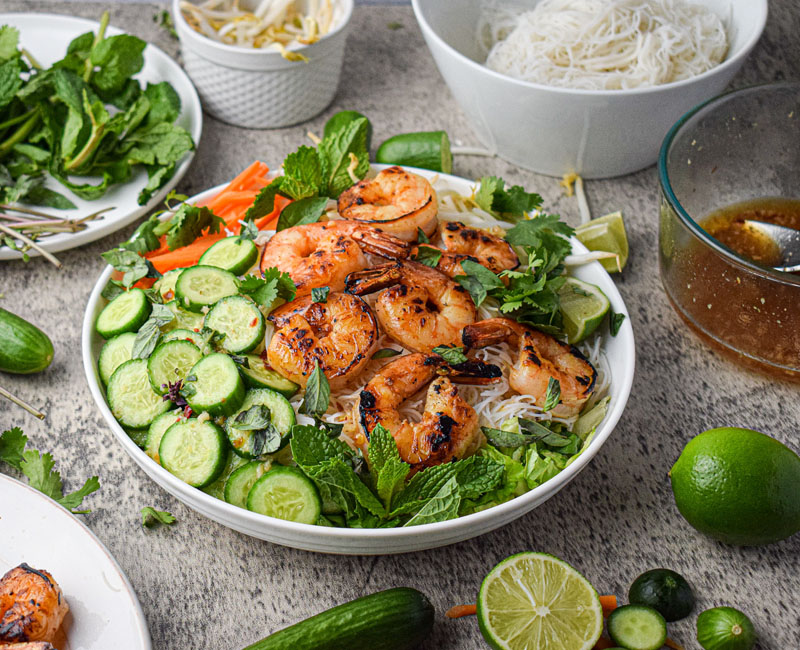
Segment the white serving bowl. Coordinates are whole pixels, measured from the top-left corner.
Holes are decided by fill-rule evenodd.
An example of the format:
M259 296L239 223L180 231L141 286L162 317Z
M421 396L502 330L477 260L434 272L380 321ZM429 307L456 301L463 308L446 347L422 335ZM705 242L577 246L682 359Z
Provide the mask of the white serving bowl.
M554 176L575 172L586 178L607 178L637 171L656 162L661 142L672 124L693 106L718 94L728 85L763 32L767 15L767 0L692 0L716 12L727 24L729 50L725 60L718 66L693 78L649 88L609 91L575 90L521 81L492 71L483 64L485 58L478 43L477 28L482 0L460 0L456 3L437 0L411 0L424 37L442 76L485 147L499 156L526 169ZM538 0L528 2L532 8Z
M471 515L448 521L405 528L383 529L348 529L299 524L254 513L226 503L190 486L171 474L148 456L134 443L111 413L98 375L97 360L104 341L95 331L95 320L106 303L101 294L112 273L110 265L100 276L88 301L82 327L82 351L85 373L92 395L106 422L127 453L161 487L199 513L230 528L254 537L294 548L328 553L378 555L416 551L442 546L478 536L513 521L553 496L576 476L593 458L610 435L621 416L628 399L634 374L635 356L634 339L629 317L625 318L616 337L607 336L603 347L610 375L610 402L607 414L590 443L575 461L546 483L508 502ZM599 286L609 299L614 312L629 315L613 281L597 261L574 269L573 276ZM472 184L464 179L439 173L438 177L462 194L470 194ZM190 203L209 198L222 189L223 184L191 198ZM585 247L573 237L572 244L574 253L586 253ZM414 169L416 173L431 178L434 174L426 170ZM376 165L377 170L387 165Z
M184 67L200 95L204 109L214 117L232 125L249 128L279 128L306 121L323 111L333 99L339 83L350 19L353 11L353 0L334 0L342 8L342 16L336 27L317 42L291 51L307 56L308 61L289 61L276 51L234 46L216 41L195 31L186 21L180 8L180 0L172 0L173 19L181 45Z

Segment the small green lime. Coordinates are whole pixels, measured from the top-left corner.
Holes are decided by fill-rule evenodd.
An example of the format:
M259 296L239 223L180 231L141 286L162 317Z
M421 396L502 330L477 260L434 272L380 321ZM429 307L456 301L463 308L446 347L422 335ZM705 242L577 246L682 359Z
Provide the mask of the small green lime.
M484 579L478 595L477 610L479 626L485 640L495 650L591 650L603 631L602 607L597 593L590 583L570 565L553 556L542 553L527 552L511 556L497 565Z
M617 272L624 268L628 259L629 251L628 241L623 218L619 211L594 219L577 227L574 235L591 251L601 251L613 253L618 255L619 264L616 258L609 258L600 260L601 265L609 272Z
M777 440L753 430L729 427L708 430L688 442L670 473L672 487L678 509L685 519L697 530L726 543L737 545L756 545L776 542L792 535L800 530L800 457Z
M582 281L568 276L558 293L563 321L563 325L569 344L575 344L585 339L593 333L600 324L610 308L609 300L597 286Z
M697 618L697 640L705 650L750 650L754 647L756 639L756 633L753 625L749 618L742 612L732 607L717 607L702 612Z

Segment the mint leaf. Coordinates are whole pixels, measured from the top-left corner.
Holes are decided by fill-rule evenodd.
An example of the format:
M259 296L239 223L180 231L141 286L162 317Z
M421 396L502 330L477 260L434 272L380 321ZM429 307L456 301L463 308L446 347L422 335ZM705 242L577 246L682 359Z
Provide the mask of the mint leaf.
M10 59L18 57L19 33L18 29L9 25L0 26L0 61L6 61Z
M328 197L307 197L290 203L282 210L276 227L276 231L280 231L294 226L313 223L316 223L324 213L328 202Z
M104 260L116 270L123 273L122 281L122 286L128 289L141 279L147 277L158 278L162 275L154 268L150 262L134 252L120 248L116 248L101 254Z
M144 63L143 52L147 43L134 36L127 34L122 34L102 39L91 51L91 63L100 68L92 74L91 83L102 91L119 91L128 79L141 70Z
M245 220L252 221L268 215L273 212L276 196L281 193L281 189L284 177L279 176L259 192L253 203L247 211L245 215Z
M325 485L332 489L336 489L352 495L358 503L373 515L380 517L385 516L385 509L377 498L361 480L350 466L338 458L333 458L318 465L302 468L316 483Z
M86 480L83 486L79 489L60 498L55 499L57 502L74 513L76 513L76 509L81 506L85 497L96 491L100 488L100 483L97 476L93 476Z
M177 520L171 513L164 511L159 511L149 506L141 508L142 527L151 528L160 524L167 525L171 525Z
M402 354L402 352L398 350L390 348L382 348L377 351L372 355L372 359L379 359L390 358Z
M441 345L433 348L432 352L439 355L450 365L457 365L466 362L468 359L464 353L464 346L455 346Z
M388 511L390 509L393 495L401 489L410 471L410 465L401 460L396 443L390 432L378 424L370 434L368 453L371 466L371 472L375 480L376 490Z
M458 510L461 500L458 487L458 482L455 476L451 476L441 487L410 520L404 524L405 527L425 524L439 522L452 519L458 516Z
M319 366L319 363L315 360L314 369L308 379L306 386L302 405L300 411L310 416L320 418L324 415L328 408L330 399L330 386L328 380Z
M617 313L610 309L609 318L609 327L611 336L615 337L618 333L626 317L625 314Z
M353 456L353 452L347 444L336 438L331 438L323 431L311 425L295 425L292 429L292 437L290 445L293 459L298 465L304 468L318 465L330 459L337 458L343 461L349 461Z
M413 259L419 263L432 268L436 268L443 254L443 252L439 249L431 246L419 245Z
M150 316L146 322L142 325L138 331L132 347L132 359L146 359L152 354L161 336L161 328L171 322L175 319L175 314L167 307L158 303L152 304L152 310Z
M320 196L324 188L320 161L317 151L313 147L305 146L299 147L297 151L288 155L283 163L284 177L281 183L281 191L294 200Z
M160 247L161 243L156 229L163 224L158 217L154 215L141 224L134 232L127 242L120 244L120 248L132 251L141 254L155 250Z
M450 464L428 467L414 475L408 482L405 488L396 497L389 517L393 517L418 512L441 488L449 479L455 476L455 468Z
M19 427L15 427L5 431L0 436L0 461L4 462L20 471L24 460L23 455L27 441L27 437ZM3 34L0 29L0 36Z
M355 176L360 179L364 177L369 170L369 155L367 147L367 136L369 128L369 121L365 118L357 118L344 124L328 133L319 144L317 150L321 164L322 180L324 190L319 193L335 199L345 190L352 186L353 182L348 171L351 164L351 152L357 158L357 164L354 171Z
M252 221L241 220L239 221L240 227L240 231L239 236L240 240L255 240L259 233L260 232L256 226Z
M417 230L417 238L420 243L424 243L426 244L430 242L429 238L422 229L418 227Z
M561 402L561 391L560 382L553 377L550 377L548 382L543 409L546 412L555 408Z
M459 488L459 492L462 497L468 499L474 499L485 493L494 489L501 483L504 473L504 465L486 457L480 456L472 456L453 463Z

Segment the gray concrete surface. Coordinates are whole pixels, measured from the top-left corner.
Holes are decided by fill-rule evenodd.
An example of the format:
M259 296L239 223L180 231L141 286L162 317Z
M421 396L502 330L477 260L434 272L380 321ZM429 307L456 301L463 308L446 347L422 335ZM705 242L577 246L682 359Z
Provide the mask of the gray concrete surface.
M657 264L657 179L654 167L624 178L586 183L595 215L620 208L627 217L631 248L630 265L616 281L632 315L638 350L637 374L628 407L616 431L589 467L554 498L509 526L473 540L438 550L391 557L340 557L311 554L254 540L204 519L170 497L141 472L116 443L90 398L80 359L79 329L89 292L104 265L99 254L127 236L132 227L96 243L60 255L66 266L61 272L43 261L0 263L0 304L39 325L52 337L57 354L51 368L37 377L2 376L1 382L50 414L42 423L4 402L0 404L0 427L22 426L38 448L52 451L69 488L90 474L99 474L103 488L89 499L93 512L83 519L115 555L136 589L149 623L155 648L160 650L231 649L245 646L273 630L356 596L399 584L426 590L440 613L428 649L484 648L475 619L447 620L441 614L453 604L474 601L482 577L498 560L526 548L550 552L576 565L601 592L624 595L632 579L645 569L666 565L686 575L696 588L699 609L727 603L748 612L759 631L761 649L794 650L800 647L800 536L763 548L731 548L700 536L677 514L666 473L689 438L707 428L722 425L754 426L800 450L800 388L746 372L716 355L691 335L669 306L660 285ZM255 157L276 165L303 141L307 130L319 132L327 116L342 108L357 109L373 119L376 142L401 131L445 128L458 143L476 144L468 125L443 84L423 42L409 7L358 7L339 94L325 114L307 124L276 131L245 131L208 118L196 159L179 189L189 195L229 179ZM800 77L800 13L794 0L774 0L766 33L734 85ZM470 178L492 173L542 193L548 208L575 223L578 211L553 179L525 172L500 160L462 157L455 160L455 173ZM176 54L178 45L150 19L159 5L115 5L111 22ZM95 18L103 7L93 4L3 0L2 11L60 12ZM139 524L139 509L147 504L173 512L179 519L174 527L145 532ZM690 648L696 648L693 617L669 627L671 636ZM388 29L389 22L401 22L403 29Z

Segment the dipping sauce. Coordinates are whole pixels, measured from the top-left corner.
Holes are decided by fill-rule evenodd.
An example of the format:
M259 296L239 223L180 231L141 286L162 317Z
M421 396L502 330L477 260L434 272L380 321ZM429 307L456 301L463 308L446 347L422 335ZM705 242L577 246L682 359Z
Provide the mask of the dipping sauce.
M789 198L762 198L727 206L710 214L700 221L700 225L713 237L739 254L764 266L770 267L779 265L781 261L780 251L774 240L760 231L745 224L745 220L752 220L770 223L800 230L800 200Z

